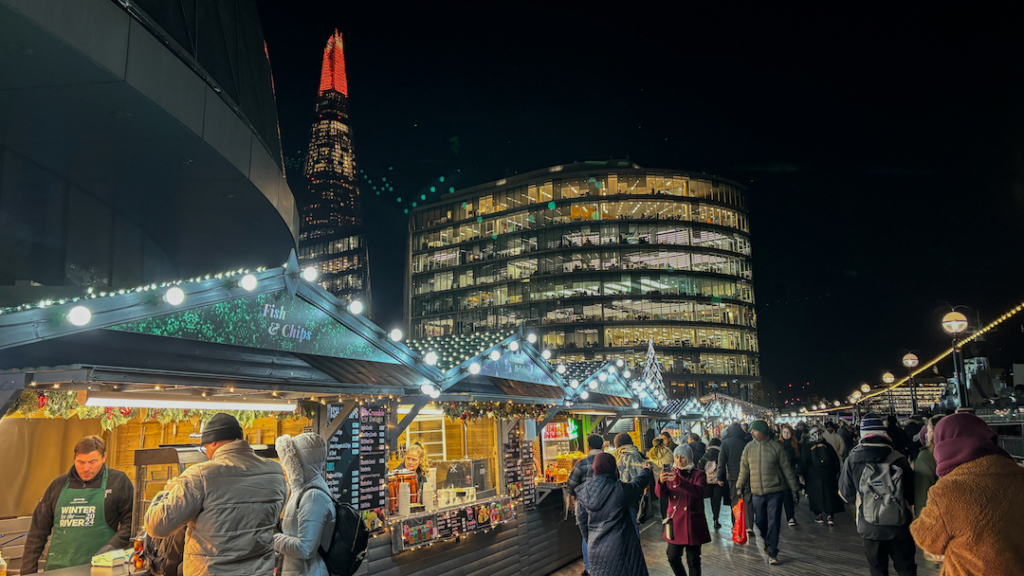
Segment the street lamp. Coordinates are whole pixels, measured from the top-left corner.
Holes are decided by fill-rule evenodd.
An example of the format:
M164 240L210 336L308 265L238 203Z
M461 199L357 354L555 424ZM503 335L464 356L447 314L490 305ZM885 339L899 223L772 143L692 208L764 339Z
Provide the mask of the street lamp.
M965 407L969 406L967 395L967 389L965 379L961 373L957 352L957 337L966 331L968 324L966 317L962 314L955 311L951 311L944 316L941 323L945 332L951 336L952 344L952 357L954 365L954 373L957 383L957 390L961 407Z
M887 394L890 406L890 413L895 414L895 405L893 396L893 392L891 388L888 388ZM882 376L883 383L887 385L891 385L895 380L894 374L887 372Z
M859 409L859 404L862 397L862 392L858 390L852 394L851 398L854 405L854 424L860 420ZM867 386L866 384L863 386Z
M913 371L919 364L919 359L914 353L907 353L902 360L903 365L908 369L908 375L911 392L912 415L917 413L917 407L916 388Z
M867 394L871 391L871 387L868 383L863 383L860 388L860 390L863 394Z

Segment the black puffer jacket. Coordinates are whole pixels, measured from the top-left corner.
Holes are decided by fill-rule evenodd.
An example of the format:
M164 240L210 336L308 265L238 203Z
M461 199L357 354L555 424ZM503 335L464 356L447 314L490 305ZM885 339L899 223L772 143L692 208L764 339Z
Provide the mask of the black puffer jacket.
M857 502L860 481L867 462L883 462L894 449L890 440L881 436L869 436L853 449L843 465L839 485L840 496L848 505ZM868 523L864 520L860 505L857 509L857 521L858 531L864 539L877 540L888 540L910 538L909 526L914 517L912 513L907 514L906 526L880 526ZM904 497L909 505L914 500L914 474L906 458L900 458L894 463L903 469L903 477Z
M626 484L609 475L598 475L580 485L576 490L577 498L577 518L582 535L587 543L591 576L649 576L640 542L629 507L638 500L644 490L653 480L650 470L645 469L631 482Z
M745 433L739 423L733 423L723 434L722 446L719 454L718 475L718 480L733 485L739 477L741 459L744 448L748 442L745 438Z

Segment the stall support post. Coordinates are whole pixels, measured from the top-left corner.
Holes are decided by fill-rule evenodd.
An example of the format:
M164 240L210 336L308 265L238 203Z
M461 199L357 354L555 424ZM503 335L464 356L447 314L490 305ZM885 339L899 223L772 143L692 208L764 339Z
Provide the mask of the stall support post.
M412 399L412 404L409 413L405 415L402 419L395 424L390 436L390 451L397 451L398 447L398 438L408 427L420 412L431 400L428 396L423 396ZM397 419L398 411L398 407L397 402L393 404L390 418L393 423Z
M549 409L545 417L542 421L538 423L538 435L542 435L544 427L552 421L555 415L563 408L559 406L555 406Z
M25 389L29 379L28 373L12 373L0 375L0 419L13 406L21 392Z
M605 430L610 431L618 421L622 418L622 414L618 413L606 424Z
M357 401L353 399L343 402L337 415L333 418L330 417L331 406L318 406L317 417L317 429L320 436L329 443L330 440L357 406Z

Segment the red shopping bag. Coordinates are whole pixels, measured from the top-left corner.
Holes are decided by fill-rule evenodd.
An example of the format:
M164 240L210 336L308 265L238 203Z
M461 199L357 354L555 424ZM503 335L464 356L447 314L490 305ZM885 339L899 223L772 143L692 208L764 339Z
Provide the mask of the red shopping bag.
M748 541L746 526L745 509L743 500L739 499L732 509L734 519L733 528L733 540L735 544L745 545Z

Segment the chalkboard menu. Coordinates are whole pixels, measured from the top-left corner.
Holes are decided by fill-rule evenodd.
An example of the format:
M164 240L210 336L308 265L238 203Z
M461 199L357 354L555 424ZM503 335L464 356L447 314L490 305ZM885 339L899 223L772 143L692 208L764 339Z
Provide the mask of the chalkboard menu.
M327 482L336 500L350 504L362 511L382 509L386 504L387 444L387 408L383 405L360 406L353 411L330 440L326 468ZM340 406L331 405L329 412L332 419L340 413Z
M508 436L508 442L504 445L505 467L505 483L508 494L515 499L522 498L527 508L535 508L536 501L535 476L535 466L533 456L533 442L527 441L522 441L519 427L513 427Z

